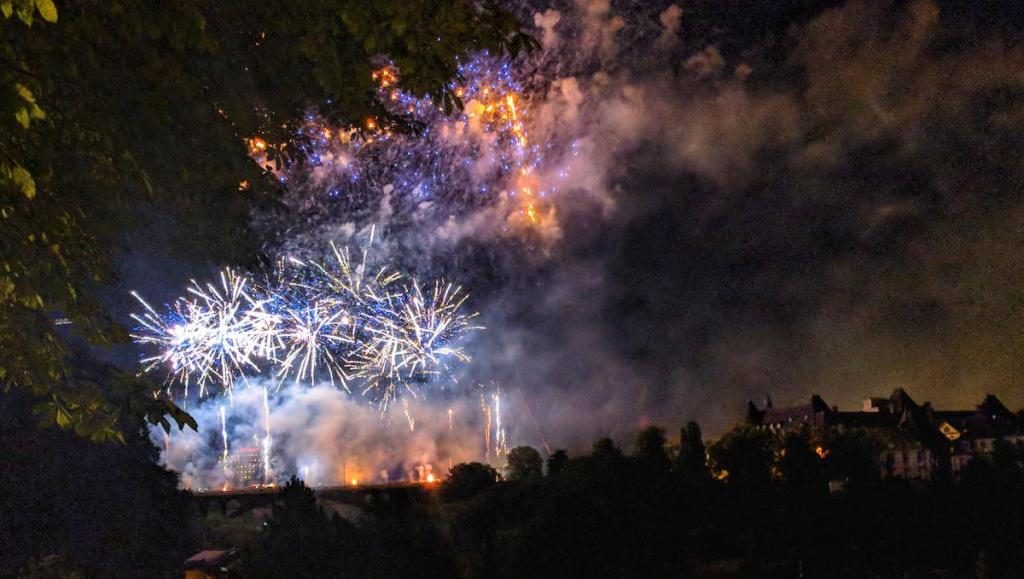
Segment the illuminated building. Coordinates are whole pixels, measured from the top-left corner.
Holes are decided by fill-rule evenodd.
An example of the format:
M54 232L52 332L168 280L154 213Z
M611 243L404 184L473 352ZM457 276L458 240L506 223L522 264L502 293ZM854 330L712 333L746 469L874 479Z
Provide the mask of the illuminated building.
M898 388L888 397L873 397L864 400L863 407L856 411L840 411L838 407L828 405L819 395L812 395L808 403L777 409L768 397L762 409L748 401L747 422L780 435L797 430L807 429L825 439L829 433L840 433L852 429L866 429L875 434L887 446L880 457L884 477L930 480L946 470L955 476L974 456L992 452L998 439L1016 445L1024 445L1024 417L1013 413L995 396L990 394L972 410L935 410L929 402L918 404L902 388ZM827 456L828 448L818 447L819 456Z
M260 447L245 447L232 452L227 459L227 469L230 476L230 486L234 488L243 488L263 484L265 474L262 453Z

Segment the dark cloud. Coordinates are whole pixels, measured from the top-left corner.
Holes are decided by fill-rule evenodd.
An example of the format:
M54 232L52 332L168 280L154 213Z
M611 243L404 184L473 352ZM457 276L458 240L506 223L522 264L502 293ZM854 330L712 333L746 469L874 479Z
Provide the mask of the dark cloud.
M1024 404L1020 386L1024 373L1024 220L1024 162L1024 75L1024 49L1003 30L992 29L979 36L973 22L945 17L945 8L927 1L895 7L856 2L823 11L788 28L785 54L748 46L749 59L708 64L707 50L697 53L702 65L672 75L624 76L639 96L630 99L590 93L581 108L603 111L592 132L614 135L634 145L608 172L616 208L609 217L563 214L564 244L553 251L554 270L540 273L533 292L519 287L498 303L516 313L497 323L478 358L495 361L485 372L524 384L551 409L548 421L570 436L585 423L597 430L628 430L651 418L675 424L694 416L720 428L738 417L743 400L770 392L779 400L795 400L816 391L840 406L900 386L941 406L969 405L993 391L1015 406ZM735 77L739 63L754 70L748 79Z

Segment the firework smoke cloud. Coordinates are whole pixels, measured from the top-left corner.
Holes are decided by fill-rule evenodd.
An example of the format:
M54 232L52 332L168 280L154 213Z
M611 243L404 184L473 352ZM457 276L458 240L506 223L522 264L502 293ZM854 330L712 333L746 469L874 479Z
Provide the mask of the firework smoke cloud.
M232 277L199 286L166 314L144 306L137 338L162 352L147 361L207 390L262 368L254 390L237 387L226 412L228 446L203 436L221 430L216 397L195 408L204 434L175 434L164 456L168 465L214 487L222 448L274 433L271 462L278 477L312 464L336 474L340 457L360 455L360 476L373 481L427 463L442 472L448 458L502 461L494 443L581 448L600 435L625 436L644 423L674 425L695 417L712 433L735 419L745 400L771 392L777 397L818 392L838 405L854 405L864 393L898 386L924 391L939 405L970 404L980 391L1024 379L1024 339L993 331L1022 316L1024 277L1019 264L985 248L1020 246L1021 195L1005 184L1024 182L1018 152L1024 116L992 95L1020 93L1024 85L1005 71L1024 69L1024 48L998 39L953 43L963 22L926 0L893 11L856 1L776 22L769 8L732 12L703 3L567 0L506 4L535 34L542 48L513 60L494 54L467 55L452 86L464 107L449 112L401 88L401 72L382 62L375 74L384 115L353 126L332 126L314 109L304 118L286 162L269 162L255 134L251 153L285 188L281 205L254 212L253 223L273 261L306 264L257 292L254 272L236 296ZM380 320L314 296L349 296L312 263L338 263L337 248L359 246L374 232L377 261L402 274L402 283L363 274L388 310ZM270 389L269 427L249 434L247 416L264 384ZM505 394L501 437L492 427L498 384ZM421 341L443 327L453 332L442 345ZM243 345L234 342L233 324L249 324ZM452 284L416 283L414 279L453 280ZM386 397L390 408L382 418L377 404ZM449 432L449 407L458 418Z

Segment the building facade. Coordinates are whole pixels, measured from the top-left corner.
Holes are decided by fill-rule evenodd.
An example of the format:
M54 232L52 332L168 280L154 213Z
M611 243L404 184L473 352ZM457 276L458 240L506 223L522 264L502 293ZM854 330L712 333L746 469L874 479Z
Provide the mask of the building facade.
M861 409L854 411L841 411L837 406L829 406L819 395L812 395L807 403L783 408L776 408L769 397L761 408L748 401L747 423L780 434L805 428L818 433L841 432L850 429L864 429L875 433L886 445L880 460L884 476L909 479L930 480L946 472L956 476L975 456L993 452L997 440L1004 440L1013 445L1024 445L1024 413L1013 414L996 396L990 394L972 410L935 410L929 402L918 404L900 387L888 397L865 398Z
M259 446L240 448L230 454L227 460L227 474L229 478L229 487L234 488L245 488L265 484L265 472L262 452Z

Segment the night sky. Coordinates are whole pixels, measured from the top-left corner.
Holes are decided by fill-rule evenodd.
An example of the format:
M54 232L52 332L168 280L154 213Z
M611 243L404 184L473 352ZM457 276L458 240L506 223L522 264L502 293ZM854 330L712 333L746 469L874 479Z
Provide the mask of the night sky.
M356 218L325 202L313 227L308 213L255 217L253 231L270 254L325 243L345 228L377 223L393 259L418 271L446 275L465 284L486 328L466 345L475 358L462 376L462 383L496 383L525 392L542 426L564 444L583 443L599 433L623 433L651 420L674 428L686 419L700 419L714 433L740 418L747 399L795 403L815 393L845 409L900 386L941 408L972 406L994 392L1014 409L1024 405L1024 195L1024 50L1021 12L1007 3L971 8L962 3L927 2L767 3L760 9L729 2L662 3L581 1L553 6L516 6L545 46L527 67L532 136L555 143L583 142L582 162L571 171L579 181L552 198L559 230L548 238L514 237L497 224L480 225L478 209L407 210L392 198L387 213ZM165 301L216 264L196 263L151 239L132 241L122 284ZM451 236L451 220L467 230Z

